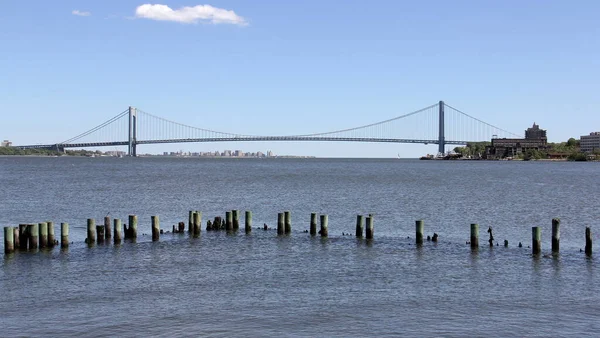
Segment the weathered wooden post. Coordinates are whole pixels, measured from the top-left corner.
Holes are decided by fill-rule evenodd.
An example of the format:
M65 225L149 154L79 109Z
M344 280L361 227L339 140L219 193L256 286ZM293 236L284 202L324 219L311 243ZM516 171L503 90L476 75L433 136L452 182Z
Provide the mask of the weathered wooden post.
M312 236L316 236L317 234L317 213L311 213L310 224L310 235Z
M586 239L585 250L586 255L591 256L592 254L592 236L591 229L590 227L586 227L585 234Z
M45 248L48 246L48 232L47 223L45 222L40 222L42 223L38 223L39 239L39 247L40 249Z
M111 222L111 218L110 216L106 216L105 218L104 216L104 221L105 239L107 240L111 239L112 235Z
M14 227L13 230L14 248L15 250L19 250L20 248L20 231L19 227Z
M477 224L471 224L470 229L470 247L473 248L478 248L479 246L478 242L479 236L479 225Z
M137 229L138 219L137 215L129 215L129 219L128 230L130 234L129 238L135 241L136 239L137 241Z
M238 231L239 229L239 214L238 210L232 210L233 226L233 231Z
M363 215L358 214L356 219L356 223L355 236L359 238L361 238L363 235L363 227L364 229L363 222Z
M20 235L19 244L19 250L26 251L27 251L29 238L28 229L28 225L26 224L19 224L19 237Z
M159 216L154 215L156 216L151 216L152 236L152 241L159 241L160 233L160 229Z
M320 216L320 229L321 237L328 237L328 215L324 214L323 214L321 215Z
M67 248L69 245L69 225L70 224L62 222L64 223L61 223L61 247L63 248Z
M105 237L105 230L104 225L98 225L100 226L96 226L96 229L97 243L100 244L104 243Z
M280 235L284 234L285 229L284 228L284 213L278 213L277 228L277 234Z
M201 231L201 226L202 222L201 220L202 216L202 212L198 211L195 211L193 215L193 235L194 237L198 237L200 235Z
M54 225L52 221L48 221L47 223L48 241L48 247L53 248L56 244L55 233L54 229Z
M416 244L419 245L423 244L424 225L424 221L422 220L417 220L415 224L416 238Z
M122 240L122 234L121 236L122 230L122 224L120 219L115 218L113 221L114 228L113 230L114 234L113 239L114 244L120 244Z
M194 211L190 210L189 212L188 227L188 231L191 235L193 232L193 228L194 222L193 224Z
M552 252L554 253L558 253L559 251L560 243L559 245L560 239L560 219L556 218L552 218Z
M29 250L36 250L38 247L38 234L39 236L38 229L38 225L34 223L35 224L29 224L27 228L27 230L29 242L28 244Z
M226 231L229 232L233 231L233 223L232 212L230 211L226 211Z
M14 252L15 249L14 244L14 232L13 227L7 226L5 227L4 228L4 244L5 254L9 254Z
M541 253L541 227L532 227L532 252L533 254L537 254Z
M366 216L366 232L365 230L366 235L366 239L369 240L373 239L374 234L373 217L371 213L367 218Z
M96 242L96 235L95 220L93 219L87 219L87 236L86 243L91 246L92 245Z
M245 231L246 233L250 233L252 229L252 212L250 211L245 211Z
M290 234L291 232L291 212L289 211L285 211L284 214L284 230L285 234Z

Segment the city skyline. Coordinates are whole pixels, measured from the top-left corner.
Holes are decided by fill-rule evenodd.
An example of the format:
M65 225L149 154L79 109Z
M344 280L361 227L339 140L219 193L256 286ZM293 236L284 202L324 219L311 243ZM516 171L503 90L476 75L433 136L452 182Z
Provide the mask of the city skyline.
M61 142L119 113L130 104L168 119L203 128L242 134L301 134L349 128L392 118L441 100L487 122L517 133L534 120L550 130L549 143L600 130L599 99L595 94L600 70L598 28L594 14L600 10L598 2L582 1L575 6L560 1L483 3L474 1L415 3L376 1L367 6L357 2L307 1L299 3L216 1L205 7L185 11L180 8L198 4L175 1L163 2L164 7L148 7L144 2L127 0L86 3L71 2L51 3L35 1L8 2L0 15L6 50L0 69L8 80L0 83L4 96L0 103L4 123L0 124L0 137L16 144ZM389 144L273 142L258 145L279 153L336 157L414 157L438 151L435 146ZM181 145L141 146L140 152L176 151ZM190 144L186 148L195 151L209 151L208 145ZM254 148L256 144L238 143L227 148Z

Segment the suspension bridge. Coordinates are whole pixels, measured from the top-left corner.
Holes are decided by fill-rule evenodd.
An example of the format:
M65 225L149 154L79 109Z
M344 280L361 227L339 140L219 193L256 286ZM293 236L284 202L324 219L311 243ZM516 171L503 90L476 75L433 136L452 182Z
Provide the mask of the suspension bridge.
M424 108L386 120L357 127L319 133L279 136L275 135L267 136L230 133L195 127L172 121L131 107L110 119L85 132L59 143L16 146L23 149L42 148L63 151L67 148L78 148L128 146L128 155L137 156L137 145L176 143L210 142L285 141L357 142L409 143L424 144L437 144L439 153L445 153L445 145L463 145L474 142L488 141L493 137L520 137L518 135L492 125L450 106L442 101Z

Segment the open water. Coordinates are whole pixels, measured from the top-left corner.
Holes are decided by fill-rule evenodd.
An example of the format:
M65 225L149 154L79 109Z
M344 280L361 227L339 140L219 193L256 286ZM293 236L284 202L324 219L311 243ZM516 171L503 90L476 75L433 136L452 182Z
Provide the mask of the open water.
M346 337L355 336L600 336L599 238L594 234L596 254L588 259L583 253L585 225L600 234L599 163L506 162L333 159L54 158L0 157L0 226L53 220L60 239L60 222L71 223L70 249L8 255L0 259L0 336L209 336L213 337L258 336ZM202 231L201 238L192 239L185 235L163 234L157 243L150 242L150 215L159 215L163 230L187 218L188 210L203 210L203 223L232 209L253 210L255 227L250 235ZM88 248L84 242L87 217L100 221L108 214L126 221L128 213L139 215L138 243L108 244ZM374 213L375 239L370 242L341 234L354 232L356 215ZM311 212L329 214L329 239L311 238L307 233ZM277 212L291 210L293 234L279 238L275 230L262 231L263 222L276 228ZM414 222L424 218L426 235L439 234L439 243L426 242L420 249L414 245ZM551 218L561 217L561 254L550 255ZM542 255L531 256L531 226L542 226ZM467 244L471 223L480 223L480 249L472 252ZM492 226L498 247L487 247L487 226ZM501 245L506 238L510 247Z

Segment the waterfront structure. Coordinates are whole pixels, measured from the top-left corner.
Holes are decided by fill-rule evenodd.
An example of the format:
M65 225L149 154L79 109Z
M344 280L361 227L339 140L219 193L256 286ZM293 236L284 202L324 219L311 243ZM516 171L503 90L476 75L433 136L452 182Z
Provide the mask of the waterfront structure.
M531 150L536 150L536 151L548 149L546 130L540 129L538 124L534 123L533 126L525 130L525 138L492 138L491 145L486 147L486 157L489 159L494 159L508 157L513 157Z
M600 150L600 132L593 132L588 135L585 135L581 136L580 141L580 148L582 152L592 153L595 150Z
M0 145L2 147L10 147L12 146L12 142L9 141L9 140L5 140L1 142Z

